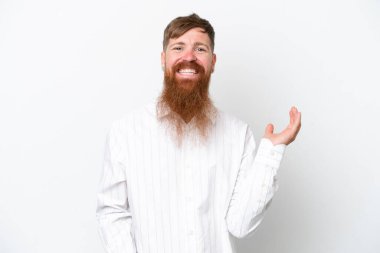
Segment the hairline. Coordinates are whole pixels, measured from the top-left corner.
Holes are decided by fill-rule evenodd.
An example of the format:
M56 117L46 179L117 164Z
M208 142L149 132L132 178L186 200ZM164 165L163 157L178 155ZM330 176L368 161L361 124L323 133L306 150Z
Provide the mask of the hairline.
M179 38L189 31L196 28L200 28L202 30L199 32L205 33L207 36L209 40L209 43L197 42L194 43L194 45L203 45L207 47L208 49L212 51L213 54L214 50L212 46L212 42L210 37L206 31L201 27L195 27L186 31L186 32L179 36L175 37L170 37L165 48L162 49L165 51L166 51L170 44L170 40L173 39L177 39ZM185 43L183 42L178 42L171 44L173 45L177 44L181 44L185 45Z
M175 39L181 36L188 31L195 28L200 28L202 32L207 34L210 40L210 48L212 52L214 52L215 42L214 43L215 37L215 33L214 29L208 20L204 19L200 17L195 13L188 16L181 16L174 19L166 26L164 33L163 50L166 51L168 44L169 39ZM181 34L174 37L172 34ZM176 31L180 28L180 32ZM181 29L180 27L184 28L186 29Z

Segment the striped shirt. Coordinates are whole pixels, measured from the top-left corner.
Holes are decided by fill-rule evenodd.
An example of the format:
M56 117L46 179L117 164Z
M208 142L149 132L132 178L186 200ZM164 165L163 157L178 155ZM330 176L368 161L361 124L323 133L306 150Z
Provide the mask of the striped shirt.
M260 223L277 187L276 176L286 145L273 146L270 140L262 138L257 149L251 129L247 124L228 114L218 111L209 136L206 142L200 143L187 136L179 147L158 119L154 103L136 110L113 122L108 133L102 174L99 186L96 215L101 239L108 253L236 253L232 237L242 238L252 234Z

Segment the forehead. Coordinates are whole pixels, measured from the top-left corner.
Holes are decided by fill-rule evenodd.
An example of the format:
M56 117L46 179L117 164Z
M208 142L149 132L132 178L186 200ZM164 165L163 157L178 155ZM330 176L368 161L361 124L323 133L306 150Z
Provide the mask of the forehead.
M191 44L200 43L205 44L209 46L211 45L211 41L207 33L205 33L203 29L198 27L191 29L179 37L177 38L170 38L168 44L170 45L178 43Z

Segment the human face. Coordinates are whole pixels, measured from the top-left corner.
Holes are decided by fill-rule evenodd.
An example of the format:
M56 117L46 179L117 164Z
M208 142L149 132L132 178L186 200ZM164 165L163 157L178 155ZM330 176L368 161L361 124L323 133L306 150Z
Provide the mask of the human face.
M213 72L216 59L216 55L212 52L210 39L206 32L205 34L202 28L193 28L188 31L178 38L173 38L169 40L166 50L161 53L161 62L164 69L166 71L176 79L181 86L182 84L184 89L192 89L191 85L200 79L202 74L197 68L190 66L198 65L204 69L204 74L209 75Z

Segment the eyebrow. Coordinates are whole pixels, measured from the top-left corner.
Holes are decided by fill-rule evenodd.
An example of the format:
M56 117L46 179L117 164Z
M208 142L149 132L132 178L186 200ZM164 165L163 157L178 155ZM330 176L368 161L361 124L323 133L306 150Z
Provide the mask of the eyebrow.
M171 47L177 45L181 45L182 46L186 44L183 42L178 42L168 45Z
M194 46L204 46L208 48L206 49L210 49L210 48L207 44L199 42L194 43ZM187 45L183 42L178 42L174 43L168 46L170 47L178 45L185 46L183 45Z
M210 49L210 47L206 44L200 42L196 42L195 45L196 46L204 46L208 49Z

